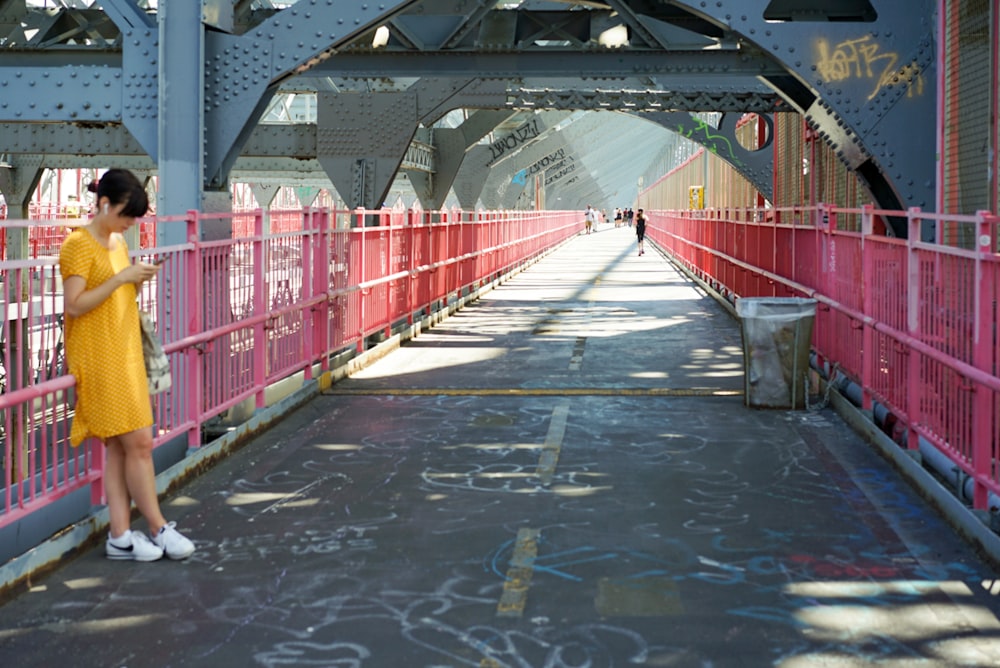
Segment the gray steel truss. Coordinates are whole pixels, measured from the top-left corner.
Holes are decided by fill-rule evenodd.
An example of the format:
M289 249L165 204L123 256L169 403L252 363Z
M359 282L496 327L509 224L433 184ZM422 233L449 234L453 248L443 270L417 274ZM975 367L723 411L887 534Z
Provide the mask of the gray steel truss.
M224 192L232 175L289 169L288 182L318 184L330 178L344 200L363 205L378 203L400 169L409 171L424 203L444 201L449 184L465 202L479 183L479 146L433 125L451 109L518 110L616 110L632 112L699 140L728 159L765 193L769 166L761 154L740 154L727 124L711 132L677 111L770 112L796 109L836 151L882 208L932 207L935 193L936 1L812 3L802 0L604 0L600 1L383 0L378 3L297 2L280 10L258 0L202 0L162 16L141 0L63 1L46 9L0 0L0 154L21 155L6 172L52 163L89 158L88 166L106 165L109 154L153 166L160 174L161 213L177 213L203 205L205 192ZM297 165L284 156L260 156L260 119L278 90L315 90L325 97L310 153ZM308 132L283 135L304 150ZM5 178L9 190L33 178ZM456 173L455 156L441 157L464 145ZM573 146L584 165L588 146ZM623 190L623 182L598 187Z

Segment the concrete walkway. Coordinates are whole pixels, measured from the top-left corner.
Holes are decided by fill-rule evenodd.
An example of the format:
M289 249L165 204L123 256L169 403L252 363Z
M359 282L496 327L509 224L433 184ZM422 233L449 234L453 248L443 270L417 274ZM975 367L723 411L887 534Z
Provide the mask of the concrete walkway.
M329 666L348 668L716 666L1000 666L1000 580L938 514L831 411L757 411L744 408L739 323L652 250L637 257L632 229L605 229L576 239L423 335L312 401L165 502L167 514L198 543L198 552L186 562L110 563L99 549L80 556L0 608L0 666Z

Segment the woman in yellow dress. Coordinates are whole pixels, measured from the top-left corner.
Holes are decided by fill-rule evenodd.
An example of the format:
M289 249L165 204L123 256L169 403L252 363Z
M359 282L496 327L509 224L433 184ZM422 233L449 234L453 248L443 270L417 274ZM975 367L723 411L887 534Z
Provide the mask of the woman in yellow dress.
M97 212L87 225L72 232L61 246L60 267L64 289L65 348L69 371L76 379L76 405L69 439L74 447L90 436L102 440L106 447L104 481L110 521L106 550L108 558L153 561L165 555L176 560L186 558L195 550L192 542L177 531L174 522L167 522L161 512L156 492L152 432L153 418L142 351L137 301L137 286L156 275L160 266L130 261L123 233L148 211L148 198L140 181L128 170L112 169L88 187L97 197ZM153 538L130 529L132 500L147 522Z

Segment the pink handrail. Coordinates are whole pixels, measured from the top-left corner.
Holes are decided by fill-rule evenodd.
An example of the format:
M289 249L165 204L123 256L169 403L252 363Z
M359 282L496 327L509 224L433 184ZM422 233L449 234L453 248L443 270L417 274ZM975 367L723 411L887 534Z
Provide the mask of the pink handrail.
M933 444L973 480L974 507L987 508L990 494L1000 495L1000 481L993 465L1000 455L1000 350L992 334L999 324L994 310L1000 279L1000 255L996 254L998 218L986 211L966 216L931 214L915 209L901 212L821 206L763 210L652 212L649 236L677 260L730 298L790 295L813 297L819 304L813 347L819 358L861 386L864 408L879 400L906 429L902 445L915 450L922 438ZM873 233L876 220L892 216L908 219L908 240L892 239ZM949 233L964 226L963 237L975 239L973 249L945 245ZM935 242L920 241L922 221L933 221L936 234ZM860 218L860 231L837 229L840 216Z
M328 372L332 357L349 347L364 348L367 337L401 320L412 323L415 312L430 313L454 296L474 290L576 234L582 228L578 212L340 211L308 208L294 211L201 214L143 220L136 257L158 255L167 259L154 283L143 285L139 304L154 316L174 373L174 388L154 398L157 445L185 437L190 448L202 446L203 425L251 398L258 409L266 404L266 388L299 372L310 380L314 367ZM72 375L47 376L35 358L55 355L61 300L56 279L31 284L42 294L32 294L3 322L0 343L6 361L24 354L10 342L23 339L43 346L23 360L28 368L8 377L19 385L0 392L5 504L0 507L0 526L8 525L79 488L90 487L95 504L101 499L103 457L100 448L70 449L64 429L52 429L51 420L69 424ZM0 287L7 295L44 268L53 273L55 259L0 260ZM150 245L161 225L185 225L187 243L154 249ZM230 239L200 242L199 230L204 223L227 223L235 231ZM0 239L6 228L38 224L0 220ZM44 475L61 467L79 473L60 477ZM355 220L358 227L334 228L342 220ZM368 220L380 220L381 226L362 227Z

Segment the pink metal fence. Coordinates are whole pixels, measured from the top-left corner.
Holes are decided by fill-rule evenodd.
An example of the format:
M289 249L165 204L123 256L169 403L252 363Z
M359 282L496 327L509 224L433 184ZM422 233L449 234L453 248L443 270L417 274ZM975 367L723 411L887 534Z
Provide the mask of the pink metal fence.
M162 271L140 294L141 307L152 313L171 360L174 388L153 398L157 444L184 437L190 447L200 447L205 423L248 399L261 408L267 386L300 372L310 379L316 370L329 370L332 356L349 349L363 350L369 336L426 315L526 262L578 232L582 226L578 212L502 212L340 211L307 209L264 214L260 211L211 216L192 212L187 217L146 220L140 232L140 247L132 254L147 259L154 255L167 258ZM4 498L0 508L0 526L8 525L63 496L89 486L94 503L100 503L104 449L92 442L74 450L67 441L72 412L74 379L65 373L61 334L62 297L56 257L0 261L0 282L7 314L0 329L0 429ZM149 242L161 225L183 225L188 243L154 249ZM229 223L233 238L199 243L198 231L204 223ZM0 233L26 225L25 221L0 221Z
M1000 496L1000 393L997 295L1000 278L1000 255L996 254L998 218L985 212L972 216L940 216L915 210L897 212L819 206L807 209L652 212L648 236L688 269L731 298L767 296L807 296L818 301L813 346L822 364L848 376L862 388L864 407L870 409L874 400L885 406L906 432L905 447L916 449L922 437L943 452L974 482L973 506L986 509L991 494ZM920 242L921 221L933 221L937 230L966 226L978 243L972 251L936 243ZM880 219L895 215L909 220L909 239L903 240L872 234ZM862 233L838 230L838 216L861 216Z

